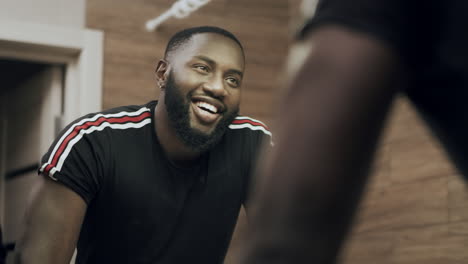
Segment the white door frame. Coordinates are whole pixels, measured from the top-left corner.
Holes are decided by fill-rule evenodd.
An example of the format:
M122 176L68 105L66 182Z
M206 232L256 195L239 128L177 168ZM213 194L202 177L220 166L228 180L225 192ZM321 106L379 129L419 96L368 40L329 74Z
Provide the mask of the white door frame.
M40 62L47 63L56 63L66 65L66 69L64 93L64 112L63 120L65 124L69 123L78 117L85 114L101 110L102 106L102 86L103 64L103 32L95 30L63 27L52 25L19 22L10 20L0 20L0 57L14 59Z

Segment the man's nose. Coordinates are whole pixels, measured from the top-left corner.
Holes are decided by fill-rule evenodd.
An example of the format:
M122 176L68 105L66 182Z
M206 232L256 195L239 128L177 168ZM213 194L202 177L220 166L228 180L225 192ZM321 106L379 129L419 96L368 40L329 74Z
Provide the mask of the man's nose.
M215 97L221 98L225 96L226 95L226 91L223 78L219 77L213 77L206 81L203 86L204 91L209 94Z

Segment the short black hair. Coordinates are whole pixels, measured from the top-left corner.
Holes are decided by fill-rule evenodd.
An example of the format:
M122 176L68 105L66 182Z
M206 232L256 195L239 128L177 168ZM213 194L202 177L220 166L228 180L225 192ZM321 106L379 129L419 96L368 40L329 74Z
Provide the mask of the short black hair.
M221 35L229 38L233 40L238 44L241 49L242 53L245 53L242 45L235 35L228 31L224 29L218 27L212 26L202 26L198 27L188 28L178 32L172 36L168 43L166 47L165 54L165 58L167 58L168 54L175 50L192 38L194 35L204 33L213 33Z

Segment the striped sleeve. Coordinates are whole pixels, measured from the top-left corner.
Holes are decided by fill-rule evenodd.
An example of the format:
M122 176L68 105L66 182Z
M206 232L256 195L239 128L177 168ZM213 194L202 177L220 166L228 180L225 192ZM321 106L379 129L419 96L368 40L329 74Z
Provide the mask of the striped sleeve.
M247 129L255 131L260 131L264 133L262 134L269 136L270 140L270 144L273 146L272 134L266 124L258 120L245 116L237 116L229 126L230 129Z
M245 116L238 116L229 126L230 129L240 131L243 136L243 140L240 141L242 146L236 146L240 149L237 153L241 153L242 158L242 173L244 177L244 192L242 202L244 206L248 207L249 195L249 191L255 183L253 176L255 172L257 163L262 159L262 155L264 155L271 150L273 145L272 134L266 124L256 119ZM271 143L269 144L263 144L265 143Z
M39 173L62 183L80 195L88 203L92 200L94 196L99 189L105 173L108 169L111 142L109 137L103 131L139 128L151 123L151 114L148 108L143 107L137 111L131 112L123 111L116 113L105 114L101 113L88 115L73 122L64 129L49 149L42 159L42 163L39 169Z

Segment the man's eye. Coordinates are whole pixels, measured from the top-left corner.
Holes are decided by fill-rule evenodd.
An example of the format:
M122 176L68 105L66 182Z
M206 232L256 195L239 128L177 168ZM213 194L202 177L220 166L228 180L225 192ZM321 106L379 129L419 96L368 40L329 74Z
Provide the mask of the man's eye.
M228 78L226 79L228 83L232 86L237 87L239 86L239 80L238 80L235 78L229 77L231 78Z
M198 69L204 72L208 72L209 70L210 69L206 66L202 65L196 65L194 66L197 70Z

